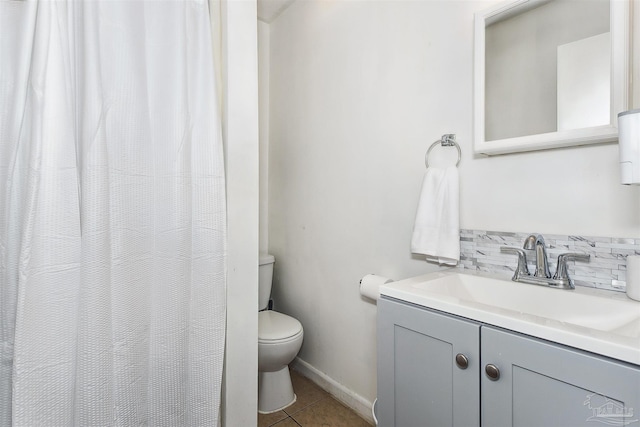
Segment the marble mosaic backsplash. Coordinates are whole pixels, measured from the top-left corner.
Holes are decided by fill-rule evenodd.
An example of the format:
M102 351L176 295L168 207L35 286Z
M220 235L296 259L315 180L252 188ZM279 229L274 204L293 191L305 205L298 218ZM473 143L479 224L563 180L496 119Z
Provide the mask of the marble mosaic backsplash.
M626 255L640 255L640 239L596 237L542 234L545 240L551 273L555 272L558 254L570 252L585 253L591 255L590 262L568 261L568 270L576 285L624 292L626 287ZM533 233L522 233L468 230L460 230L461 258L457 268L482 271L511 278L517 265L517 255L500 252L500 246L522 247L526 238ZM529 257L527 261L530 273L535 271L535 257Z

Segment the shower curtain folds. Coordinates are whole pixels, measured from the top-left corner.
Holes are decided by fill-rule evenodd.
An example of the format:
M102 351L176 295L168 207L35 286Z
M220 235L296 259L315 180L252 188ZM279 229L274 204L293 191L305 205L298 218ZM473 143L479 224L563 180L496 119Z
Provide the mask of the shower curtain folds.
M207 1L0 1L0 426L38 427L101 426L217 426L219 417L225 333L225 188L220 115L217 98L208 6Z

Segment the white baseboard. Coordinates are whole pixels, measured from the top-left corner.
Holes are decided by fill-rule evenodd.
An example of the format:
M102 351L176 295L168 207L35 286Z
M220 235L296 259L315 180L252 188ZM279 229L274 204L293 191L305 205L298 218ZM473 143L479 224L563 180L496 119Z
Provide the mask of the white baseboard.
M370 423L374 423L372 412L372 402L352 391L317 369L305 361L297 357L291 365L291 367L309 379L338 400L353 410L359 415Z

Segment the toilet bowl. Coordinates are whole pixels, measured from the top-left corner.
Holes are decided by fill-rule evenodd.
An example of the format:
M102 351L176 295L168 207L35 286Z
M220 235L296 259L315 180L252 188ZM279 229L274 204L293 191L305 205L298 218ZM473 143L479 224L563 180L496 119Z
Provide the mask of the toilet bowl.
M259 330L258 335L258 409L260 413L272 413L283 409L296 402L296 396L293 390L288 365L297 355L303 340L303 330L300 322L289 316L270 310L259 312L258 317Z
M259 306L261 310L258 314L258 412L265 414L279 411L293 404L296 400L296 396L293 390L288 365L296 356L301 347L303 340L303 329L301 324L297 319L276 311L267 309L271 289L274 257L270 255L264 255L260 257L259 279Z

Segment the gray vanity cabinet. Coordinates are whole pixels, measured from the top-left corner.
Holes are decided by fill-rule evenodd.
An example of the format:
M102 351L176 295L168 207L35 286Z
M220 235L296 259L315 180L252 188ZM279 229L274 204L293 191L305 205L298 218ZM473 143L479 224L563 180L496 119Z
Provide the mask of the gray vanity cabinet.
M382 299L378 303L378 396L377 413L380 427L413 427L430 426L443 427L450 426L469 427L478 426L480 418L479 395L480 387L478 371L480 367L479 348L480 325L475 323L434 312L413 305ZM465 370L456 365L457 354L464 355L468 365ZM464 361L458 357L460 363L464 365Z
M508 426L534 426L557 427L608 425L639 425L640 405L640 368L578 350L488 326L481 326L481 352L483 363L481 374L482 425L495 427ZM485 371L486 364L494 365L499 371L499 377L492 381Z
M640 367L621 362L487 325L394 300L381 298L378 302L378 394L377 415L380 427L462 426L467 427L480 425L489 427L516 426L549 427L553 426L640 425ZM469 361L465 370L458 366L456 357L460 353Z

